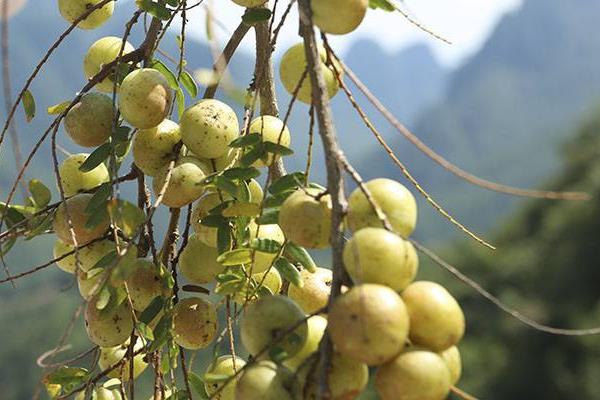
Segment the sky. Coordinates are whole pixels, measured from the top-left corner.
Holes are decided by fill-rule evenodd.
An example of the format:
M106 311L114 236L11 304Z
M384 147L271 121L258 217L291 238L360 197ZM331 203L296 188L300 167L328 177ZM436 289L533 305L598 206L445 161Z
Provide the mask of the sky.
M425 42L430 46L441 63L451 67L458 65L466 58L478 50L503 15L518 8L523 0L404 0L403 4L411 16L428 28L451 41L451 46L433 38L410 23L399 13L389 13L378 10L369 10L365 19L357 30L347 35L331 37L331 43L342 55L357 38L370 38L375 40L389 52L393 52L417 42ZM212 0L215 16L226 26L232 29L238 24L244 9L227 0ZM287 26L282 30L279 41L278 51L282 51L299 40L297 34L297 13L294 12L288 19ZM205 27L203 23L191 25L192 34L205 38ZM195 20L204 19L205 10L198 8L189 16ZM250 38L242 44L245 49L252 52L253 44ZM227 40L229 34L222 29L217 32L223 41ZM280 4L288 3L280 0Z

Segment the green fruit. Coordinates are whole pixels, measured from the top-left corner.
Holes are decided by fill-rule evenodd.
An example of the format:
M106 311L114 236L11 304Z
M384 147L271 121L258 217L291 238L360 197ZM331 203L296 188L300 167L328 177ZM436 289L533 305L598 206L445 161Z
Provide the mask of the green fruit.
M336 299L329 313L329 324L328 331L337 350L342 354L370 365L380 365L394 358L404 348L409 328L409 318L404 303L398 294L388 287L375 284L363 284L354 287Z
M115 245L112 241L106 240L102 240L78 249L79 268L83 271L88 271L99 261L106 255L115 249ZM57 266L64 271L70 273L75 273L77 266L75 254L72 254L56 262ZM65 254L72 252L75 248L71 245L63 242L60 240L56 240L53 252L54 258L58 258Z
M258 285L262 283L262 287L268 288L272 294L278 294L281 290L283 283L281 276L275 268L274 268L262 273L253 274L252 277L254 284L250 285L246 284L237 292L232 297L233 300L240 305L244 305L248 302L254 302L259 298L258 291Z
M207 172L207 168L202 162L195 158L187 156L179 159L175 164L174 168L172 168L170 177L162 202L165 205L172 208L179 208L189 204L201 197L205 190L202 182L206 176ZM153 188L157 197L165 185L169 170L167 165L153 178Z
M250 202L257 204L261 204L264 198L264 194L263 190L261 186L255 179L251 179L248 183L248 185L250 193Z
M84 58L83 65L85 76L90 80L99 73L104 65L108 64L114 61L118 58L123 42L122 38L109 36L97 40L88 50ZM101 92L112 93L114 88L114 82L109 76L98 83L95 88ZM122 54L125 55L135 50L130 43L126 42Z
M369 4L369 0L311 0L311 7L313 14L313 22L322 32L333 34L346 34L356 29L362 21L366 13Z
M58 3L60 13L65 20L72 24L73 23L85 14L88 9L102 2L102 0L59 0ZM79 22L77 26L82 29L94 29L99 27L105 23L112 15L114 10L114 1L111 1L89 14L86 18Z
M409 236L413 231L416 225L417 217L417 208L415 199L409 190L401 184L392 180L383 178L379 178L367 182L366 185L372 196L374 201L385 215L395 231L401 236L405 238ZM348 199L348 210L347 221L350 229L355 232L366 227L384 227L372 206L360 188L356 188Z
M234 358L230 355L226 355L218 357L207 369L205 373L232 377L246 364L245 360L235 356L235 366L234 363ZM205 382L205 390L208 396L216 400L235 400L235 394L238 378L234 378L226 384L223 389L219 389L223 386L222 382Z
M206 226L201 224L201 221L208 216L210 211L221 204L222 204L221 198L218 193L209 193L204 196L196 203L191 216L192 226L193 227L198 239L209 247L217 248L217 228ZM226 199L228 196L223 195Z
M393 360L379 368L376 374L375 383L376 389L382 400L441 400L446 399L451 386L450 373L443 359L436 353L420 350L409 350L402 353Z
M285 240L285 236L280 227L276 224L269 224L267 225L259 225L251 235L253 238L266 239L270 239L283 244ZM258 251L254 251L254 262L251 268L252 273L258 273L266 271L270 267L277 256L277 254L266 253ZM250 230L253 230L252 225Z
M103 371L108 369L119 363L127 354L130 342L128 341L118 346L105 348L101 348L98 364L99 368ZM128 381L130 378L130 363L129 358L120 366L108 373L108 377L113 378L118 378L124 381ZM148 364L145 360L145 354L139 353L133 357L133 376L135 380L146 368ZM137 352L143 349L144 346L142 341L138 339L135 344L133 350Z
M119 345L127 341L133 330L133 325L132 312L126 301L117 306L108 305L106 309L98 310L96 304L98 297L93 297L87 304L85 311L85 324L88 335L91 341L101 347L111 347Z
M257 7L263 4L269 0L233 0L233 2L241 6L249 8Z
M235 166L236 162L238 161L240 152L239 149L232 149L234 148L228 150L226 154L220 157L216 158L201 158L202 161L210 167L210 172L220 172Z
M412 343L423 346L435 352L440 352L458 343L464 334L465 326L464 314L458 303L446 289L437 283L425 281L417 281L408 286L402 293L402 298L406 306L410 319L410 339Z
M279 224L288 239L297 244L307 248L323 249L330 246L332 204L330 195L324 195L320 189L312 188L306 189L299 189L287 198L281 207L279 215Z
M207 347L213 340L217 332L218 324L217 314L214 305L209 302L197 297L182 299L174 306L173 325L173 337L176 343L185 348L191 350L195 350Z
M159 71L149 68L142 68L129 73L122 82L119 95L119 109L125 121L126 121L134 127L140 129L149 129L158 126L169 114L173 97L173 93L166 78Z
M78 245L80 246L100 237L105 233L109 226L109 222L108 218L91 228L85 227L89 216L84 212L93 195L90 194L77 194L59 205L54 218L53 228L58 238L64 242L71 245L75 244L71 235L69 220L69 216L73 227L74 235Z
M262 142L268 142L275 143L285 147L289 147L291 141L291 137L289 129L279 118L268 115L258 117L251 121L249 128L249 134L258 134L262 136ZM258 167L262 167L270 165L281 156L269 152L266 160L258 160L254 162L253 166Z
M297 304L285 296L274 295L262 297L255 302L247 306L245 314L241 324L241 336L242 342L249 353L255 355L264 350L267 346L272 345L284 351L288 357L292 357L302 349L307 338L308 328L306 321L301 322L306 316ZM298 324L297 328L286 334L287 330ZM279 341L275 342L272 341L280 335L284 335Z
M451 385L455 385L459 380L461 376L462 372L462 365L461 356L459 350L456 346L452 346L439 354L445 362L450 372L451 380Z
M166 294L166 289L163 284L159 269L151 260L139 259L132 267L130 274L126 281L134 310L141 312L147 308L156 296L162 296Z
M300 43L290 47L281 59L279 72L282 83L290 95L294 95L293 94L301 80L307 67L304 45ZM333 98L339 89L339 85L334 71L326 65L327 55L324 48L319 48L321 62L321 66L329 98ZM297 94L297 99L307 104L312 104L312 86L310 81L310 77L307 73ZM337 72L342 74L342 69L337 65Z
M183 142L187 147L191 151L198 156L204 158L218 158L227 154L230 149L229 144L239 136L239 125L237 117L233 109L226 104L218 100L210 99L205 99L198 102L184 111L180 121L182 138Z
M80 101L73 106L66 115L64 121L65 130L71 139L77 144L84 147L95 147L105 143L111 135L114 121L114 109L112 100L109 96L99 93L86 93L81 97Z
M151 176L155 176L168 165L171 160L175 159L174 148L181 139L180 129L178 124L165 118L158 126L152 128L139 130L135 135L133 139L132 148L133 158L136 165L144 174Z
M291 284L288 291L288 296L293 300L308 314L312 314L326 307L331 290L332 276L332 271L324 268L317 268L316 272L312 273L306 270L301 270L301 276L304 284L301 288Z
M300 366L304 364L307 359L317 351L322 338L327 327L327 319L319 315L311 316L307 321L307 328L308 330L306 342L300 351L292 357L285 360L283 364L292 371L296 371Z
M236 386L235 400L293 400L290 391L293 379L292 373L283 367L279 367L274 363L270 361L259 361L246 368Z
M380 228L363 228L355 233L353 237L346 243L343 254L344 264L348 273L355 283L375 283L387 286L399 292L408 286L415 278L418 265L414 260L419 260L415 257L414 248L411 244L395 234Z
M218 274L224 271L224 267L215 260L219 255L216 248L208 246L199 239L197 233L189 237L188 242L181 255L179 261L179 270L184 277L193 284L204 284L213 282Z
M105 281L107 277L107 271L103 268L96 268L86 272L79 269L76 273L79 292L83 299L88 301L97 294Z
M90 171L85 173L79 169L89 156L87 153L73 154L64 160L59 167L59 173L63 190L65 196L72 196L78 193L91 190L102 184L110 181L110 175L106 166L102 163Z

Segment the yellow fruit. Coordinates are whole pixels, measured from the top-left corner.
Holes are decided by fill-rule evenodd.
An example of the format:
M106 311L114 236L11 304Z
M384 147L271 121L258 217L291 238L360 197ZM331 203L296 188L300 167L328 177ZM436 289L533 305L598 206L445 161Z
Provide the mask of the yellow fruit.
M417 217L417 208L415 199L409 190L401 184L392 180L383 178L379 178L367 182L366 185L378 207L383 211L396 233L405 238L409 236L413 231L416 225ZM347 220L349 228L354 232L366 227L383 227L375 211L360 188L356 188L348 199L348 211Z
M235 395L235 400L292 400L293 398L290 391L293 379L291 372L284 368L270 361L260 361L246 368L237 384Z
M288 296L293 300L308 314L316 313L327 305L329 295L331 291L332 275L332 271L324 268L317 268L317 272L311 273L306 270L301 270L301 276L304 284L301 288L291 284L288 290Z
M103 371L108 369L119 363L127 354L129 343L129 340L122 344L122 345L100 349L100 356L98 360L98 367ZM129 358L122 364L124 366L115 369L108 373L108 377L113 378L118 378L123 381L127 382L130 378L130 363ZM147 362L144 360L146 355L141 352L133 357L133 376L135 380L147 367ZM135 344L133 350L137 352L143 349L144 346L142 341L138 339Z
M227 154L230 149L229 144L239 136L239 125L237 117L234 110L226 104L218 100L210 99L205 99L198 102L184 111L180 122L182 139L188 149L201 158L218 158Z
M249 128L249 134L258 134L262 136L262 142L268 142L275 143L285 147L289 147L291 141L291 137L289 129L279 118L268 115L258 117L251 121ZM258 160L252 164L256 167L262 167L271 165L279 156L272 153L269 153L266 160Z
M108 218L92 228L85 227L89 216L84 212L92 196L91 194L77 194L59 205L55 214L53 227L57 237L65 243L73 245L74 243L71 235L69 223L69 216L71 221L77 243L80 246L100 237L105 233L109 226Z
M90 79L97 75L101 70L103 66L112 62L118 58L123 42L122 38L109 36L110 37L104 37L96 41L88 50L84 58L83 65L85 76ZM98 83L95 88L101 92L112 93L114 88L114 83L109 76ZM122 55L127 54L135 50L130 43L126 42Z
M127 302L125 301L118 306L111 307L109 303L108 309L98 310L96 306L98 298L94 296L87 304L85 312L85 324L88 335L91 341L101 347L111 347L119 345L125 342L130 336L133 330L133 325L132 312L129 307Z
M246 364L245 360L235 356L235 366L234 363L234 358L230 355L219 356L208 368L206 372L211 374L227 376L232 376ZM223 382L205 382L204 386L207 394L215 400L235 400L235 392L238 378L234 378L229 382L227 383L223 389L219 389L223 386Z
M224 170L228 169L234 166L239 158L240 153L239 149L232 149L227 150L227 153L220 157L209 159L201 158L202 161L210 167L210 172L220 172Z
M185 348L191 350L195 350L207 347L213 340L217 332L218 322L215 306L209 302L197 297L182 299L174 306L173 327L173 337L176 343Z
M362 21L366 13L368 6L368 0L311 0L311 7L313 14L313 22L322 32L333 34L346 34L356 29Z
M173 93L166 78L157 70L149 68L142 68L129 73L122 82L119 94L119 109L125 121L126 121L134 127L140 129L148 129L156 127L166 118L169 113L173 97Z
M248 184L249 189L250 193L250 202L257 204L261 204L263 200L264 196L264 194L263 190L261 186L255 179L251 179Z
M336 299L329 313L329 324L328 331L336 348L341 354L370 365L380 365L394 358L404 348L409 328L409 318L404 303L398 294L388 287L375 284L363 284L352 288Z
M317 351L322 338L327 327L327 319L319 315L311 316L307 321L307 328L308 330L306 342L300 351L292 357L285 360L283 364L292 371L294 371L304 364L307 358L314 354Z
M112 241L106 240L102 240L78 249L79 268L83 271L88 271L101 259L110 252L115 250L115 245ZM62 270L69 273L75 273L77 266L75 254L72 254L56 262L57 266ZM73 251L74 247L72 245L65 243L60 240L56 240L53 252L54 258L58 258Z
M274 240L282 244L285 242L285 235L277 224L270 224L268 225L259 225L256 231L251 234L252 238L269 239ZM258 251L254 251L254 262L251 268L252 273L258 273L266 271L271 265L277 256L277 254L266 253Z
M126 281L134 310L141 312L147 308L155 297L166 294L166 289L163 284L159 273L159 269L152 261L143 259L139 259L132 267L131 273Z
M248 8L257 7L263 4L269 0L233 0L233 2L241 6L246 7Z
M203 284L213 282L218 274L224 271L224 267L215 260L219 255L216 248L208 246L199 239L197 233L190 236L187 245L181 254L179 261L179 270L184 277L193 284Z
M112 100L109 96L99 93L86 93L80 100L66 115L64 121L65 130L71 139L77 144L84 147L95 147L105 143L111 135L114 121L114 109Z
M102 2L102 0L59 0L58 3L60 13L65 20L72 24L73 23L84 15L88 9ZM84 19L78 23L78 27L82 29L94 29L99 27L105 23L112 15L114 11L114 1L111 1L103 6L95 10Z
M464 334L465 326L464 314L458 303L446 289L437 283L425 281L417 281L408 286L402 293L402 298L405 303L410 319L410 339L412 343L423 346L435 352L440 352L458 343Z
M139 130L135 135L133 140L132 147L133 158L136 165L145 174L151 176L156 176L160 171L166 167L171 160L175 159L174 148L177 143L181 140L179 125L171 120L165 119L157 126L152 128Z
M201 197L205 190L202 182L206 176L207 168L202 162L195 158L187 156L179 159L172 170L162 202L165 205L172 208L179 208L189 204ZM165 184L169 169L167 165L153 178L153 187L155 195L158 196Z
M395 234L380 228L363 228L355 233L353 237L346 243L343 254L344 264L348 273L355 283L376 283L390 287L396 291L401 291L413 281L416 275L418 266L416 255L411 244Z
M200 222L209 215L210 210L216 207L222 203L221 198L218 193L208 193L200 199L194 207L191 218L192 226L193 227L198 239L209 247L217 248L217 228L203 225ZM225 200L229 196L223 195Z
M59 174L61 179L61 183L65 196L72 196L78 193L90 190L110 180L110 176L107 167L102 163L97 166L89 172L84 172L79 169L89 156L86 152L69 156L63 161L59 167Z
M311 248L320 249L329 247L331 231L331 216L332 208L330 195L324 195L320 189L312 188L306 189L299 189L287 198L281 207L279 215L279 224L288 239L297 244L307 248Z
M462 365L461 356L459 350L456 346L452 346L439 354L445 362L449 369L451 378L451 385L455 385L459 380L461 376L462 372Z

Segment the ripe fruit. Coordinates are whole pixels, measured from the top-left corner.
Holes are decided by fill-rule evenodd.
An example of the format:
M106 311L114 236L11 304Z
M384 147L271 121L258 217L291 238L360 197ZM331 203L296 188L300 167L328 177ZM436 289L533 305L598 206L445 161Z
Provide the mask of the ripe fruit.
M216 248L210 247L201 241L196 233L189 237L187 245L181 254L179 261L179 270L184 277L192 283L199 284L204 284L214 281L217 275L223 271L224 267L215 260L219 255Z
M208 193L197 202L192 213L191 219L194 230L198 239L208 246L215 248L217 247L217 228L206 226L201 224L202 219L206 218L211 210L222 203L221 199L218 193ZM224 199L228 197L224 195Z
M59 0L58 4L60 13L65 20L72 24L78 19L85 14L88 9L102 2L102 0ZM111 1L92 12L86 18L79 22L77 26L82 29L94 29L99 27L105 23L112 15L114 10L114 1Z
M383 178L379 178L367 182L366 185L378 207L383 211L396 233L405 238L409 236L413 231L416 225L417 217L417 208L415 199L409 190L401 184L392 180ZM355 232L362 228L369 227L382 227L382 224L378 218L373 207L360 188L356 188L348 199L348 210L347 221L350 229Z
M79 292L83 299L88 301L99 292L102 284L105 280L107 271L103 268L96 268L86 272L79 269L76 273Z
M279 118L268 115L255 118L249 125L249 134L258 134L262 136L262 142L268 142L275 143L285 147L289 147L291 141L291 137L289 129ZM271 165L273 161L279 158L279 156L270 152L266 160L258 160L252 164L256 167L262 167Z
M465 331L465 321L463 313L458 303L446 289L437 283L426 281L417 281L408 286L402 293L402 298L405 303L410 319L410 339L412 343L426 347L437 352L445 350L459 342Z
M83 65L85 75L89 80L100 72L103 66L112 62L118 58L123 42L122 38L110 36L98 39L88 50L84 58ZM114 86L114 82L111 77L107 77L98 83L95 88L101 92L112 93ZM133 45L126 41L122 54L124 55L134 51Z
M152 128L139 130L135 135L133 139L132 148L133 158L136 165L145 174L151 176L155 176L163 169L167 166L171 159L175 159L174 148L177 143L181 140L179 125L171 120L165 119L157 126Z
M229 144L239 136L239 126L237 117L233 109L226 104L218 100L210 99L205 99L198 102L185 110L180 121L182 138L183 142L187 147L191 151L198 156L204 158L217 158L227 154L230 149Z
M79 268L83 271L88 271L101 259L110 252L114 250L115 246L113 242L108 240L102 240L78 249ZM69 273L75 273L77 267L75 254L72 254L56 262L57 266L62 270ZM60 240L56 240L53 252L54 258L58 258L65 254L72 252L74 248L72 245L65 243Z
M191 203L199 198L204 192L203 180L206 176L207 167L202 162L195 158L187 156L179 159L172 170L170 177L162 202L166 206L174 208L179 208ZM169 169L167 165L153 178L153 187L155 195L158 196L165 184Z
M256 283L252 285L247 284L231 297L235 302L241 305L246 304L246 302L254 302L259 298L258 293L258 285L262 283L262 287L268 288L272 294L278 294L281 290L283 283L281 276L275 268L273 268L265 272L252 275L252 280Z
M459 350L456 346L452 346L439 354L445 362L450 372L451 380L451 385L455 385L461 377L462 370L462 366L461 357Z
M210 168L211 172L219 172L229 168L233 167L237 161L240 153L239 149L235 149L231 148L222 156L217 158L209 159L202 159Z
M307 67L304 45L300 43L289 48L281 59L279 72L281 80L286 90L292 95L300 82ZM326 65L327 55L324 48L319 48L322 69L329 97L333 98L339 89L338 81L334 72L330 67ZM307 73L304 79L297 94L297 99L307 104L312 104L312 86L309 77ZM336 69L341 74L342 69L338 66Z
M234 365L234 358L230 355L225 355L217 358L207 369L206 373L225 376L232 376L246 364L245 360L235 356L235 368ZM234 378L225 385L225 387L215 394L224 384L221 382L210 382L206 381L204 386L207 394L210 397L214 395L213 399L218 400L235 400L235 394L238 378Z
M269 224L267 225L259 225L256 231L250 235L254 238L275 240L281 244L285 241L285 237L280 227L276 224ZM258 273L266 271L270 267L277 255L277 254L264 253L259 251L254 251L254 262L251 269L252 273Z
M283 364L291 370L294 371L302 365L308 357L309 357L317 351L321 340L327 327L327 319L319 315L311 316L307 321L307 328L308 330L306 342L300 351L292 357L285 360Z
M203 348L209 345L213 340L216 334L218 325L216 310L213 304L198 297L193 297L181 300L174 306L173 327L173 335L175 342L186 349L195 350Z
M390 362L380 367L376 374L375 383L377 391L383 400L411 400L415 399L430 400L444 400L448 394L451 386L450 373L444 361L437 353L421 350L407 350Z
M316 26L325 33L336 34L345 34L355 30L362 21L366 13L368 6L368 0L311 0L311 7L313 14L313 21Z
M300 288L294 285L290 285L288 292L288 296L293 300L308 314L313 314L327 305L329 295L331 291L332 271L324 268L317 268L317 272L311 273L306 270L301 270L301 275L304 285Z
M69 216L73 227L74 233L78 245L82 245L102 236L109 226L108 218L91 228L85 227L89 216L84 212L92 196L91 194L77 194L59 205L56 212L54 219L53 227L56 234L59 239L68 244L74 244L71 234L69 224Z
M233 2L241 6L249 8L256 7L257 7L265 3L268 0L233 0Z
M119 345L125 342L131 335L133 328L132 312L126 301L117 306L112 306L109 304L104 310L98 310L96 304L99 297L93 297L87 304L85 312L85 324L88 335L91 341L101 347L111 347Z
M136 311L143 311L149 305L155 297L165 294L165 289L160 276L158 267L151 261L143 259L139 259L132 267L130 275L126 280L133 307Z
M65 196L71 196L83 191L87 191L96 187L110 180L110 176L107 167L102 163L90 171L85 173L78 168L84 163L90 154L84 153L70 155L62 162L59 168L59 173L63 190Z
M291 386L293 378L292 373L283 367L279 367L274 363L270 361L260 361L246 368L237 384L235 395L235 400L292 400L292 396L289 390Z
M287 198L281 207L279 215L279 224L288 239L295 243L304 247L320 249L329 247L330 236L331 232L331 215L332 207L330 195L323 195L322 190L314 188L308 188L306 189L299 189Z
M129 73L122 82L119 94L119 109L125 121L126 121L134 127L140 129L149 129L157 126L168 116L173 98L173 94L168 82L164 76L157 70L149 68L142 68Z
M341 354L370 365L380 365L392 359L404 348L409 328L409 318L404 303L398 294L388 287L375 284L364 284L354 287L336 299L329 313L329 334L336 348Z
M417 271L418 264L413 261L418 260L414 255L414 249L411 244L395 234L380 228L363 228L355 233L353 237L346 243L343 254L344 264L351 278L357 283L376 283L390 287L396 291L401 291L413 281Z
M264 350L267 346L272 344L286 352L289 357L293 356L301 350L306 340L308 331L306 320L299 323L305 316L300 307L287 297L278 295L263 297L248 306L241 324L241 339L246 349L250 354L255 355ZM285 336L273 344L273 340L281 335ZM297 324L299 325L289 333L285 333Z
M127 354L130 342L128 341L118 346L103 348L101 348L98 364L99 368L103 371L119 363ZM128 381L130 378L130 362L128 356L122 367L118 367L107 374L109 378L118 378L124 381ZM147 367L147 363L144 359L146 354L140 353L133 357L133 376L135 380ZM142 350L144 346L142 341L138 339L135 344L133 350L135 352Z
M111 135L114 119L114 109L112 100L109 96L99 93L88 93L83 95L79 102L72 107L65 117L64 122L65 129L70 138L77 144L84 147L95 147L104 143Z

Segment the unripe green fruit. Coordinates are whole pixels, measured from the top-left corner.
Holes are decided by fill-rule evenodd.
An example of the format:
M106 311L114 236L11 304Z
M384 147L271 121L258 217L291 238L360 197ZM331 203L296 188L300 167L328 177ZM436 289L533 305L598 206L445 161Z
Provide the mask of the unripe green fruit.
M143 259L138 259L136 263L132 266L132 270L126 281L134 310L141 312L149 305L155 297L165 295L167 290L163 285L162 280L160 276L158 267L151 261Z
M97 40L88 50L84 58L83 65L85 76L90 79L97 75L101 70L103 66L116 60L119 56L123 42L122 38L109 36ZM112 93L114 88L114 83L109 76L98 83L95 88L101 92ZM124 55L134 51L133 45L126 41L122 54Z
M155 176L168 165L171 160L175 158L174 149L175 145L180 142L181 138L179 125L171 120L165 119L157 126L152 128L139 130L135 135L133 139L132 148L133 158L136 165L145 174L151 176Z
M278 294L281 290L283 283L281 276L275 268L271 268L270 270L262 273L253 274L252 278L258 286L262 281L262 287L268 288L272 294ZM233 295L232 298L237 304L243 305L247 303L256 301L259 297L257 287L250 287L247 283L243 288Z
M262 136L262 142L268 142L275 143L285 147L289 147L291 140L290 131L283 121L276 117L268 115L263 115L252 120L249 126L249 134L258 134ZM270 153L269 152L267 160L258 160L254 162L253 166L258 167L270 166L280 156Z
M409 318L404 303L398 294L388 287L375 284L363 284L352 288L336 299L329 313L328 319L329 323L328 331L337 350L342 354L370 365L380 365L394 358L404 348L409 328Z
M164 76L157 70L149 68L141 68L128 74L122 82L119 94L119 109L125 121L126 121L134 127L140 129L149 129L157 126L168 116L173 98L173 94L168 82Z
M69 224L69 216L72 224L75 237L79 246L83 245L102 236L109 226L109 221L106 219L92 228L87 228L86 223L89 216L84 212L93 195L90 194L77 194L59 205L56 212L54 219L53 227L56 234L59 239L68 244L74 244L71 234Z
M63 190L65 196L72 196L80 192L87 191L92 189L110 180L110 175L106 166L102 163L97 166L89 172L84 172L79 169L81 165L85 162L89 155L86 152L69 156L63 161L59 167L59 173Z
M292 373L283 367L279 367L274 363L270 361L259 361L246 368L236 386L235 400L292 400L293 398L290 392L293 379Z
M410 339L413 344L420 345L439 353L458 343L464 334L465 326L464 315L460 306L448 291L437 283L426 281L417 281L408 286L402 293L402 298L405 303L410 319Z
M262 297L247 307L241 325L241 336L242 342L249 353L255 355L264 350L267 346L272 344L275 337L286 334L274 345L286 352L290 358L301 350L307 338L308 330L306 321L301 322L292 332L285 333L305 318L305 314L298 305L285 296L274 295Z
M332 275L332 271L324 268L317 268L316 272L312 273L306 270L300 272L304 284L301 288L291 284L288 290L288 296L293 300L308 314L312 314L324 308L327 304L329 295L331 291Z
M234 363L234 358L230 355L225 355L218 358L209 366L206 372L213 374L227 376L234 376L236 372L243 368L246 363L243 359L235 356L235 366ZM205 390L209 397L214 396L213 399L218 400L235 400L235 394L237 383L237 378L234 378L225 385L223 389L219 389L223 386L223 382L205 382Z
M356 29L362 21L366 13L369 4L368 0L311 0L311 7L313 14L313 22L322 32L333 34L346 34Z
M270 224L266 225L259 225L256 231L250 235L254 238L265 239L270 239L283 244L285 240L285 236L280 227L276 224ZM277 254L265 253L259 251L255 251L254 256L254 262L251 269L252 273L258 273L266 271L270 267L277 256ZM253 228L251 225L251 231Z
M332 204L330 195L324 195L320 189L312 188L306 189L299 189L287 198L281 207L279 215L279 224L288 239L297 244L307 248L323 249L330 246Z
M281 80L286 90L292 96L301 80L307 67L304 45L300 43L291 47L284 55L281 60L279 71ZM321 66L329 98L333 98L339 89L339 85L334 71L325 64L327 57L325 49L319 48L321 62ZM297 99L307 104L312 104L312 86L310 77L307 73L297 94ZM342 70L338 65L336 69L341 76Z
M380 228L363 228L355 233L353 237L345 244L343 255L344 264L351 278L357 283L375 283L387 286L398 292L401 291L413 281L417 272L418 263L415 263L414 249L410 243L395 234Z
M204 158L218 158L227 154L230 149L229 144L239 136L239 125L237 117L234 110L226 104L218 100L210 99L205 99L198 102L184 111L180 121L182 138L183 142L187 147L191 151L198 156Z
M213 282L218 274L224 271L224 267L215 260L219 255L216 248L208 246L199 239L197 233L189 237L188 242L181 255L179 261L179 270L184 277L193 284L204 284Z
M192 226L198 239L209 247L217 248L217 228L206 226L201 224L202 219L206 218L211 210L222 203L221 199L218 193L208 193L198 201L194 207L191 218Z
M83 271L88 271L107 254L115 249L115 245L112 241L106 240L102 240L78 249L79 268ZM72 254L56 262L57 266L64 271L70 273L75 273L77 266L75 254ZM56 240L53 252L54 258L58 258L73 251L74 247L72 245L65 243L60 240Z
M102 2L102 0L59 0L58 4L60 13L65 20L72 24L87 12L88 9ZM103 6L95 10L83 20L79 22L77 26L82 29L94 29L99 27L105 23L112 15L114 10L114 1L111 1Z
M195 350L207 347L213 340L217 332L218 322L215 306L209 302L197 297L182 299L174 306L173 327L173 337L176 343L185 348L191 350Z
M451 386L450 373L443 359L436 353L420 350L408 350L378 369L375 380L376 389L382 400L442 400L446 398Z
M102 310L98 310L96 306L97 297L93 297L87 304L85 312L85 324L88 335L91 341L101 347L111 347L119 345L127 341L131 334L133 329L133 325L132 312L126 301L117 306Z
M452 346L439 354L445 362L450 372L451 380L451 385L455 385L459 380L461 376L462 372L462 365L461 356L459 350L456 346Z
M307 321L307 328L308 330L306 342L300 351L292 357L285 360L283 364L288 368L293 371L299 368L305 361L309 357L317 351L321 340L327 327L327 319L319 315L311 316Z
M99 93L86 93L81 97L80 101L71 108L65 117L64 122L65 129L70 138L77 144L84 147L95 147L104 143L111 135L114 119L114 109L112 100L109 96Z
M233 0L233 2L241 6L248 8L258 7L268 1L269 0Z
M107 348L101 348L98 364L99 368L103 371L108 369L119 363L126 356L129 345L129 341L127 341L121 345ZM117 368L108 373L108 377L113 378L118 378L125 382L130 379L130 359L129 358L124 362L122 367ZM133 376L135 380L146 368L148 364L144 359L146 354L140 353L133 357ZM133 350L135 352L142 350L144 346L142 341L138 339L135 344Z
M202 162L195 158L187 156L179 159L172 170L162 202L165 205L172 208L179 208L189 204L200 198L204 191L204 187L202 182L206 176L207 167ZM165 184L169 170L168 166L164 166L161 170L153 179L153 187L155 195L158 196Z
M396 233L405 238L409 236L413 231L416 225L417 217L417 208L415 199L411 192L403 185L395 181L384 178L379 178L370 181L365 184L372 196L375 203L386 216ZM359 187L352 192L348 199L348 211L347 220L349 228L354 232L366 227L383 227L382 223L379 219L372 205Z
M88 301L100 291L101 285L106 279L107 270L101 268L97 268L91 270L87 272L80 270L76 272L78 287L79 292L82 298Z

